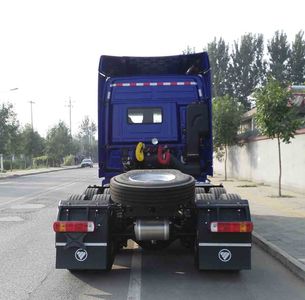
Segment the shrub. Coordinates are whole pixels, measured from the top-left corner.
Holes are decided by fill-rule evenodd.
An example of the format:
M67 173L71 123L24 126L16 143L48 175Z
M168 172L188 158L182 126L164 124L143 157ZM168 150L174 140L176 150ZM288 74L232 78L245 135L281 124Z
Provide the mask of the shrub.
M75 156L70 154L70 155L64 157L64 166L71 166L75 164Z
M43 156L33 158L33 165L35 168L40 167L44 167L48 166L48 156L45 155Z

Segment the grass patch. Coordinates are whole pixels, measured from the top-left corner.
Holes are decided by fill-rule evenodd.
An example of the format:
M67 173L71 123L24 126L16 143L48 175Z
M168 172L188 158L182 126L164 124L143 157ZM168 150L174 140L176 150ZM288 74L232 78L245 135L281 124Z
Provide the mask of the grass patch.
M246 184L242 185L238 185L237 187L244 188L248 188L257 187L257 185L255 184Z

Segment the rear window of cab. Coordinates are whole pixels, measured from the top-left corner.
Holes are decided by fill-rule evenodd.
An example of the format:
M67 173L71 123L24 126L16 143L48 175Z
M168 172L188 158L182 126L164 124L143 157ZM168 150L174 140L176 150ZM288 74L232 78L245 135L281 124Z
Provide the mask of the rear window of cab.
M128 108L127 114L128 116L128 123L131 124L158 124L162 123L162 109L159 107L145 107L141 108Z

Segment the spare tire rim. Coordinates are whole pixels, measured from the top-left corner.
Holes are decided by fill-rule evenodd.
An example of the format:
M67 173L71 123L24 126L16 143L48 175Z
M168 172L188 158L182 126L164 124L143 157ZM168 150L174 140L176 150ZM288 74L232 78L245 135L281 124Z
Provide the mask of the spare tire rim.
M173 174L167 173L168 174L160 173L143 173L139 174L133 174L129 176L129 180L135 182L147 183L150 182L168 182L173 180L177 177Z

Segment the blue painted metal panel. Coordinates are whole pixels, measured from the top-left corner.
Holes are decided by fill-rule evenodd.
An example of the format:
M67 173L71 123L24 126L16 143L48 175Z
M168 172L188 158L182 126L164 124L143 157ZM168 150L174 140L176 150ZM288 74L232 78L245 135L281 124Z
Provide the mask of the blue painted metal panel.
M161 142L178 142L177 125L177 117L175 113L176 109L176 103L168 103L156 101L150 102L146 101L142 101L138 103L132 102L132 104L113 104L112 107L113 120L112 121L112 143L137 142L141 141L146 142L151 141L152 138L157 138ZM163 117L166 116L160 124L128 124L128 118L127 111L129 107L135 108L152 107L161 108ZM120 122L117 121L119 118Z

